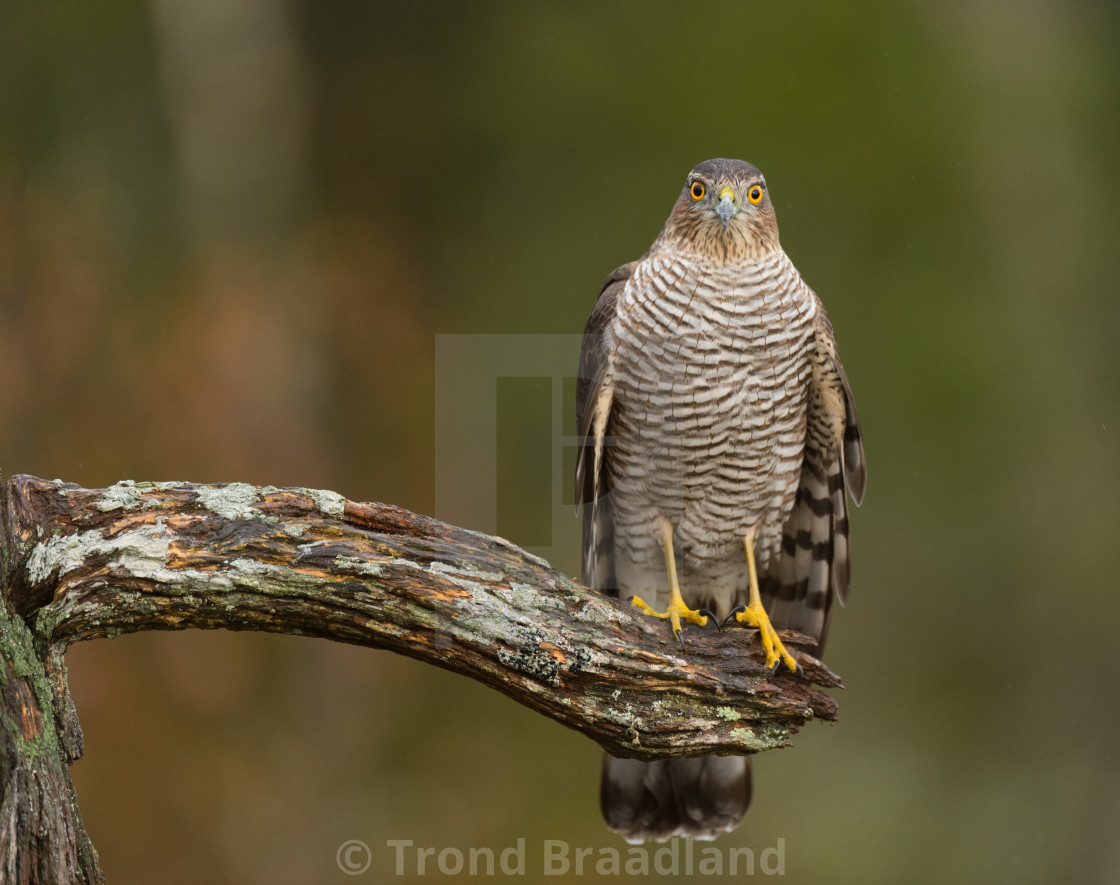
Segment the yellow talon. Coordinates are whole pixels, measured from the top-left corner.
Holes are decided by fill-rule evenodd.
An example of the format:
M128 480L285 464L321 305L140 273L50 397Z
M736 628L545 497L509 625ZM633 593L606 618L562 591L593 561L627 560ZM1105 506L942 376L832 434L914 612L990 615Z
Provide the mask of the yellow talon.
M664 613L657 612L637 596L632 597L631 605L652 616L670 620L674 637L683 644L681 623L682 619L705 627L709 618L697 610L690 609L684 602L680 591L673 548L673 527L666 518L660 517L659 523L670 586L670 602Z
M748 607L736 613L735 617L738 622L744 622L759 629L762 642L766 655L766 666L773 670L779 661L784 662L791 672L797 672L799 666L784 646L764 609L760 605L758 608Z
M708 618L697 610L689 609L684 603L678 588L671 587L671 600L665 612L660 613L656 611L640 598L636 596L631 599L631 605L638 608L646 614L659 618L666 618L670 620L674 636L680 640L682 632L681 623L682 619L702 626L706 626Z
M752 528L744 538L744 545L748 564L750 603L735 615L736 621L745 622L759 629L761 639L766 655L766 666L774 670L780 660L795 674L799 667L781 641L766 612L760 597L753 546L756 529Z

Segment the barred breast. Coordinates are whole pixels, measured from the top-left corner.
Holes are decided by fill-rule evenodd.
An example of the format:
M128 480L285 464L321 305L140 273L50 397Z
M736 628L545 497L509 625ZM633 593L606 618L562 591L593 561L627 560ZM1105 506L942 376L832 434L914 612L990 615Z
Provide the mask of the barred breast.
M615 407L608 430L618 578L623 591L648 593L665 587L664 555L656 532L659 514L672 522L684 594L724 608L746 584L743 536L757 524L756 554L761 573L778 558L783 527L794 504L804 450L813 329L818 303L786 255L779 248L757 260L704 271L678 254L673 260L653 254L638 264L621 295L610 331Z

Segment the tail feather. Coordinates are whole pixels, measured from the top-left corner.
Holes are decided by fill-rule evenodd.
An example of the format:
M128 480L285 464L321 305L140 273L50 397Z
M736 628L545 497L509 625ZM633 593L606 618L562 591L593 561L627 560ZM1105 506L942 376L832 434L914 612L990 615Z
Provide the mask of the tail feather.
M601 808L608 826L634 845L650 839L662 842L677 835L709 840L738 826L749 806L751 797L751 778L749 758L737 756L717 756L667 759L651 762L613 757L605 754L601 782Z

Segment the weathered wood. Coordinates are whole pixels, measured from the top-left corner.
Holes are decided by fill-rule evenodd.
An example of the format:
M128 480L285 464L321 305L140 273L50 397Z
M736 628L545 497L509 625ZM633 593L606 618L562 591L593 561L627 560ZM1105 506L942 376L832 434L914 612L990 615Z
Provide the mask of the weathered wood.
M0 604L0 883L104 883L94 850L82 824L69 773L69 758L57 729L56 694L49 671L36 650L30 629Z
M49 735L47 755L60 767L50 787L58 814L78 816L64 763L82 755L81 731L66 686L62 654L72 642L150 629L222 628L307 635L395 651L477 679L593 739L614 754L644 758L757 752L782 746L810 718L835 719L836 703L816 686L839 687L839 679L798 646L812 643L796 634L783 633L806 677L767 671L755 630L688 628L683 652L664 622L645 617L622 602L584 588L504 539L479 534L387 505L350 502L333 492L253 486L123 482L97 491L18 475L5 488L4 598L9 620L0 626L5 642L29 628L36 654L3 652L10 666L0 692L6 734L13 729L12 712L24 709L23 733ZM58 844L73 845L73 865L90 882L101 876L79 822ZM18 668L38 667L33 682ZM0 862L13 858L0 844Z
M9 549L14 556L10 598L18 614L34 619L35 633L46 646L63 647L77 641L153 629L220 628L318 636L402 653L470 676L591 737L615 754L646 757L751 752L783 746L796 728L811 717L835 718L835 703L808 681L834 686L839 681L808 655L799 656L810 681L782 674L772 678L761 662L755 631L688 629L685 653L675 644L665 623L646 618L621 602L584 588L512 544L386 505L353 503L331 492L230 484L122 483L105 490L89 490L19 475L9 482Z

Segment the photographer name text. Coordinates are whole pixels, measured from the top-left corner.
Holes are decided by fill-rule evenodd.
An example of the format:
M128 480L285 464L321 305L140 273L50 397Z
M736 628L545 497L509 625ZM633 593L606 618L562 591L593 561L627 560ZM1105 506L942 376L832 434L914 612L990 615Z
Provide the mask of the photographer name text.
M525 838L518 838L514 845L495 850L489 847L470 848L417 846L413 840L397 839L387 841L385 846L393 852L393 867L396 875L422 876L427 874L478 876L506 875L580 876L584 875L633 877L650 875L717 876L781 876L785 874L785 839L778 838L775 845L758 850L743 846L721 847L688 839L677 839L660 846L633 845L626 848L573 846L563 840L543 839L534 858L529 855Z

